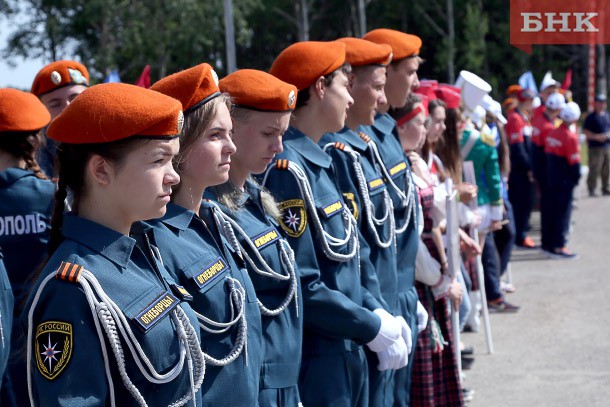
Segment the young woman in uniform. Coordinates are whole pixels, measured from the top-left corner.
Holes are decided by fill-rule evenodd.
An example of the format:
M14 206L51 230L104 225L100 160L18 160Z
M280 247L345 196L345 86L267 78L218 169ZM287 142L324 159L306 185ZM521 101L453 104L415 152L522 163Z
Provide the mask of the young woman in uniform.
M345 44L338 42L319 42L307 41L294 44L284 50L275 60L270 70L271 74L286 82L294 85L299 90L297 104L291 124L283 139L284 150L263 177L263 183L280 203L282 213L280 225L289 236L289 241L294 249L302 284L304 315L303 359L299 380L299 388L304 405L319 406L369 406L367 363L362 346L367 345L374 353L383 352L398 341L402 341L400 323L382 307L374 297L362 287L360 273L370 272L364 268L360 269L358 251L360 238L355 220L344 202L344 198L335 178L331 159L317 144L325 133L341 130L345 124L346 110L354 103L348 92L345 62Z
M193 296L192 308L197 312L202 336L201 344L207 363L206 381L202 390L203 404L213 406L257 406L262 352L261 316L251 279L248 275L232 226L222 215L219 208L203 198L205 188L227 182L235 147L232 141L233 128L229 111L230 105L228 94L220 93L216 74L210 65L204 63L169 76L157 82L150 88L180 100L185 113L185 129L176 165L182 183L175 189L165 217L153 222L155 239L167 267Z
M26 371L23 356L25 348L25 339L19 319L29 292L28 284L32 284L33 275L45 258L50 226L50 220L54 198L54 184L46 179L35 158L36 149L40 141L40 130L48 124L51 118L45 106L32 94L13 89L0 89L0 247L3 252L5 266L10 280L15 301L13 316L14 326L11 335L9 330L3 332L6 345L10 336L12 346L7 375L2 386L2 398L5 403L11 404L11 400L27 399ZM2 323L8 322L9 316L2 314Z
M164 215L172 188L180 181L172 165L172 159L178 151L183 119L180 103L156 92L126 84L102 84L90 88L81 94L49 126L47 136L60 143L58 148L59 182L56 194L49 247L50 254L26 306L27 336L27 359L29 398L32 406L87 405L133 406L188 405L201 406L201 398L197 393L203 380L205 365L199 343L196 317L175 281L165 269L155 247L151 245L151 234L140 221ZM64 202L70 193L71 212L64 214Z
M294 255L279 225L279 210L273 197L250 176L262 173L282 149L282 138L289 125L291 113L296 103L296 88L262 71L242 69L220 80L220 89L230 95L234 104L231 114L233 121L233 141L237 149L236 153L232 156L228 182L208 189L206 196L218 203L227 221L233 225L255 289L262 317L263 335L263 348L259 396L259 404L266 407L299 406L300 398L297 385L302 351L302 320L303 314L301 292Z

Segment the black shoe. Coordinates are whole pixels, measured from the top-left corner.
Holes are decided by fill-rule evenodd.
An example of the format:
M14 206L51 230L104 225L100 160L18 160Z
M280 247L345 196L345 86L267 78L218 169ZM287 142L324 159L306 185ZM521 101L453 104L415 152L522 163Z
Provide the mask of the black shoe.
M610 191L608 190L604 190L603 192L602 190L602 195L605 196L610 196Z
M467 403L473 400L474 398L474 393L475 393L474 389L468 388L462 388L463 401L466 403Z
M520 307L521 306L513 305L502 299L499 300L488 302L488 308L489 312L504 313L515 313L519 311Z
M461 360L462 368L464 370L470 370L475 361L475 359L471 357L463 357Z
M474 347L472 346L466 346L465 348L461 350L461 355L473 355L474 353Z
M597 193L593 190L589 190L589 196L592 197L596 197L597 195Z

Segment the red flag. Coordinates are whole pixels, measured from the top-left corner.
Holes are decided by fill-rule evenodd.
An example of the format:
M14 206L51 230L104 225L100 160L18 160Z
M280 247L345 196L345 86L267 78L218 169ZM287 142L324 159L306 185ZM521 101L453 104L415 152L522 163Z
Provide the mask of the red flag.
M565 90L569 90L572 80L572 69L570 68L568 68L561 86L561 89Z
M149 88L151 85L150 72L151 68L149 64L147 64L144 68L139 78L136 82L135 85L140 87Z

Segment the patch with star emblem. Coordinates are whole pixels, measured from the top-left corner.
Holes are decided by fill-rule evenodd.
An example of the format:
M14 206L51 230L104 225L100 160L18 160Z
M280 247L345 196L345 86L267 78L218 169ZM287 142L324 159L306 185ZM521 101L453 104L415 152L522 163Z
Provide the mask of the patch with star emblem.
M348 208L356 220L358 220L359 216L359 212L357 204L355 200L355 195L352 193L343 193L344 198Z
M278 206L281 212L281 225L288 235L292 237L300 237L303 233L307 225L307 217L303 199L293 199L291 200L283 201Z
M56 321L45 321L37 326L34 346L37 368L41 375L47 379L52 380L56 379L69 363L71 359L73 347L73 327L71 323Z

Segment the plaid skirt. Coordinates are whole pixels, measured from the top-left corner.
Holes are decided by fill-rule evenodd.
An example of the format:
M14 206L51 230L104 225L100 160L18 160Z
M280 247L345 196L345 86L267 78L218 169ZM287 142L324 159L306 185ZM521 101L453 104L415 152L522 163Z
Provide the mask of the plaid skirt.
M453 344L450 315L446 298L435 302L429 288L420 282L415 282L420 301L426 309L429 315L429 323L425 330L419 334L415 351L412 379L411 394L411 406L416 407L463 407L462 389ZM434 319L438 324L443 337L447 344L441 352L434 352L431 337L431 325Z

